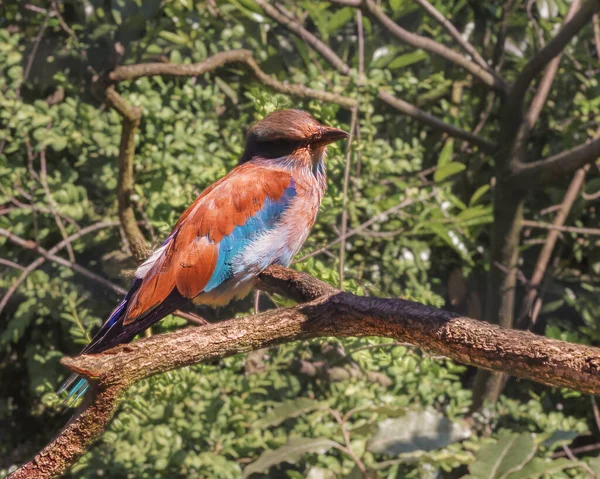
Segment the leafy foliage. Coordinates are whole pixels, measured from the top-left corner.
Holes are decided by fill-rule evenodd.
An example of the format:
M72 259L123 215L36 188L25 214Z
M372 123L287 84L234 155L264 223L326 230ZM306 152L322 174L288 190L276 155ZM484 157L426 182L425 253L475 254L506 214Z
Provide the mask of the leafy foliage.
M349 229L377 219L345 241L345 289L360 294L405 297L482 318L494 181L491 157L397 113L374 98L381 87L463 129L475 128L488 96L459 70L430 54L395 41L365 14L363 18L365 80L339 74L319 59L307 45L268 18L253 0L201 1L94 0L60 3L61 16L52 13L51 2L3 2L0 28L0 227L49 249L63 239L55 218L59 215L69 236L96 222L117 220L116 187L121 118L94 96L93 76L119 64L159 61L190 63L233 48L249 48L266 73L281 80L361 98L360 137L352 151L348 209ZM598 460L549 459L563 443L589 444L599 440L588 401L572 391L549 390L510 380L502 401L477 415L468 431L461 421L470 408L472 370L385 339L336 339L285 345L262 352L262 369L252 372L244 355L144 380L132 388L107 432L70 472L71 477L199 478L268 477L362 477L345 441L344 428L349 435L351 452L377 477L400 478L469 476L479 478L587 477L587 466L598 472ZM238 66L232 66L195 78L142 78L116 86L121 95L143 114L136 143L134 208L149 240L156 247L196 194L237 163L248 125L277 108L306 108L327 124L349 129L351 114L338 106L275 94ZM66 421L53 391L66 374L57 361L65 354L75 354L116 304L119 295L63 266L46 261L29 273L0 315L0 475L38 450ZM557 267L548 285L536 332L572 341L598 344L600 244L594 236L564 233ZM600 123L600 89L590 27L569 47L549 100L530 145L532 158L575 146ZM294 268L339 285L339 243L315 254L339 237L346 151L334 145L328 154L328 189L319 218ZM356 71L359 63L356 10L323 2L287 2L285 6ZM569 7L563 0L535 1L532 23L523 4L508 19L508 45L502 69L511 80L539 47L539 32L548 39ZM133 263L116 225L77 238L72 244L76 263L126 288ZM504 2L434 2L488 59L492 57ZM407 28L451 46L452 39L412 1L381 1L388 15ZM541 210L562 201L564 185L542 190L527 205L527 218L549 220ZM36 251L21 248L0 235L1 258L25 266L40 258ZM522 268L527 278L533 268L544 233L527 229ZM598 210L581 197L573 209L569 222L577 226L598 225ZM252 311L250 299L219 310L196 310L212 322ZM23 271L1 264L0 290L7 291ZM152 329L155 334L186 326L184 321L170 316ZM42 153L46 155L50 200L40 180ZM497 125L489 120L479 134L497 141ZM288 304L284 299L261 296L261 308ZM584 189L592 197L600 188L597 172Z

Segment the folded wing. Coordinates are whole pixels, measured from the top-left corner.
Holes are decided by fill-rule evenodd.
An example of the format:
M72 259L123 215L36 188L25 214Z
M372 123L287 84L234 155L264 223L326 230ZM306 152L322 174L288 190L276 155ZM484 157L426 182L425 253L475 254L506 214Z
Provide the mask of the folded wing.
M136 272L136 279L130 291L88 346L85 352L99 352L120 343L128 342L137 334L199 294L212 290L231 278L235 257L259 235L268 231L276 226L296 195L295 184L288 172L247 163L240 166L201 194L183 214L165 242Z

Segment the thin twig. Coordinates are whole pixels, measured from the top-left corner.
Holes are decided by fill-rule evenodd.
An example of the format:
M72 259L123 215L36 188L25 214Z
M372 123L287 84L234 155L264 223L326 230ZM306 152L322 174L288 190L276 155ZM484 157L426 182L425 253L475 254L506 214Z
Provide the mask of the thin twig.
M344 237L340 236L331 242L324 246L294 261L294 263L300 262L317 255L327 250L333 246L361 232L375 223L385 220L388 216L397 212L408 206L425 201L433 196L437 193L433 191L421 198L408 199L374 216L370 219L360 225L359 226L348 231Z
M126 294L127 290L115 284L79 265L57 256L55 254L67 244L91 232L110 227L120 226L119 222L100 222L82 229L60 242L49 250L39 247L35 242L26 240L14 234L7 230L0 228L0 236L4 236L14 243L26 249L33 250L41 255L28 266L23 269L21 274L5 294L0 302L0 313L2 312L11 297L29 274L40 266L47 260L53 261L74 271L96 282L121 295ZM183 318L192 324L199 325L204 325L209 323L205 320L197 315L176 310L172 314Z
M69 243L78 239L87 234L106 228L118 226L118 222L100 222L82 229L58 243L53 247L48 250L45 250L32 241L25 240L4 229L0 228L0 235L9 239L14 243L24 248L38 252L41 256L35 260L23 270L20 276L12 284L0 301L0 314L10 299L25 280L29 274L40 266L47 260L55 261L64 265L65 260L54 255ZM114 290L123 295L126 291L111 283L109 283L109 288ZM105 286L108 282L103 278L99 277ZM68 267L72 267L73 263L69 263ZM94 275L94 279L98 275Z
M489 66L473 45L469 43L446 17L442 14L427 0L415 0L437 23L441 25L467 54L470 55L477 64L491 73L496 74Z
M570 460L578 463L580 467L584 469L588 474L590 478L598 479L597 475L586 462L579 461L568 446L566 442L562 442L562 448L567 458Z
M52 6L55 13L58 19L59 23L65 32L70 36L77 42L79 42L79 40L76 34L75 33L68 25L65 21L60 13L56 0L52 0Z
M26 268L22 266L17 263L7 259L1 258L0 259L0 264L11 267L12 268L17 269L22 271Z
M363 461L357 456L352 447L350 436L350 434L343 419L341 415L337 410L330 408L326 409L334 418L340 427L342 434L346 447L346 451L355 463L357 467L360 471L364 479L371 479L367 469Z
M62 221L61 217L58 213L58 206L53 197L48 184L47 177L47 171L46 150L44 147L40 153L40 182L44 190L50 209L52 212L57 226L64 241L68 238L68 234ZM70 262L75 262L75 255L71 243L67 241L66 248Z
M23 79L22 83L24 83L28 80L37 52L38 49L48 24L49 16L47 15L41 28L39 32L34 41L32 49L29 55L27 63L25 69L23 73ZM20 97L20 86L17 91L17 97Z
M352 6L362 8L372 16L385 28L393 35L401 41L407 43L415 48L424 50L439 56L464 69L488 86L496 90L503 92L507 91L507 86L503 79L495 72L487 67L483 67L461 54L430 38L426 37L407 31L387 16L379 4L373 0L363 0L357 5L349 5Z
M596 424L596 428L600 431L600 411L599 409L594 395L590 395L592 406L592 407L594 418Z
M528 291L523 301L517 323L522 328L526 319L530 315L530 325L535 324L537 317L532 314L532 307L538 295L538 289L541 284L544 277L561 228L565 228L564 224L580 191L583 186L586 173L589 168L584 167L576 172L566 192L562 203L560 209L555 216L553 222L550 226L550 231L547 236L546 241L538 257L531 279L528 283ZM523 226L533 223L538 227L538 222L528 222L526 220L522 222Z
M552 84L558 70L561 58L561 54L560 53L550 61L542 78L539 83L537 91L531 104L529 110L525 116L524 121L528 130L532 130L548 97ZM569 22L573 17L576 11L581 7L581 0L573 0L565 17L564 23Z
M595 451L600 449L600 443L592 444L569 449L574 454L586 453L590 452ZM556 452L552 455L552 459L556 459L561 457L565 457L567 455L564 450L562 451Z
M600 61L600 23L599 16L596 12L596 14L594 14L592 19L593 23L594 38L594 42L597 56L597 60Z
M554 224L535 221L529 220L523 220L522 225L526 227L530 227L542 229L553 230L561 232L565 232L579 234L584 234L596 236L600 236L600 229L596 228L566 226L554 225Z
M354 137L357 123L358 113L358 108L354 108L352 112L345 164L344 173L343 190L342 213L340 233L341 237L345 237L347 231L348 221L348 190L350 178L350 172L352 149L352 144ZM340 241L339 260L339 279L340 289L343 289L345 258L345 252L346 244L345 240Z

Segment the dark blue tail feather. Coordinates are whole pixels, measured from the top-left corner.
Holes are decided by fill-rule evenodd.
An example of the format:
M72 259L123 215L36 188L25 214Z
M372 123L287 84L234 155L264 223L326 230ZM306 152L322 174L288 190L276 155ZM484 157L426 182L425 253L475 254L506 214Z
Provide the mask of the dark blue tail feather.
M122 321L126 313L128 302L132 295L139 287L141 283L141 279L136 279L126 296L95 335L90 343L82 350L81 354L96 354L120 344L130 342L135 336L189 301L186 297L185 299L175 288L171 293L161 304L136 320L126 325ZM89 387L88 381L76 374L72 374L57 391L58 396L67 391L69 392L63 402L69 402L68 407L74 405L85 393Z

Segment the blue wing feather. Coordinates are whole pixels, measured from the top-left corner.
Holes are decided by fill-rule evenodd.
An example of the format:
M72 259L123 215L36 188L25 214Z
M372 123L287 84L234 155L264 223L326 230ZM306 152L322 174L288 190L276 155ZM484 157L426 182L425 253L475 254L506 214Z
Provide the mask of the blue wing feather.
M276 202L267 197L261 209L244 224L235 228L230 235L226 236L220 241L216 268L203 291L210 292L231 278L235 257L258 236L267 232L275 227L297 193L293 179L285 190L283 194ZM127 294L123 299L88 345L83 349L82 354L89 353L98 353L119 344L129 342L139 333L188 302L176 289L158 306L125 327L122 320L126 312L129 300L142 283L142 278L136 278ZM86 380L77 375L73 375L58 389L58 394L70 388L66 401L71 400L71 404L75 403L85 392L89 386ZM163 246L175 238L177 234L177 229L168 237Z

